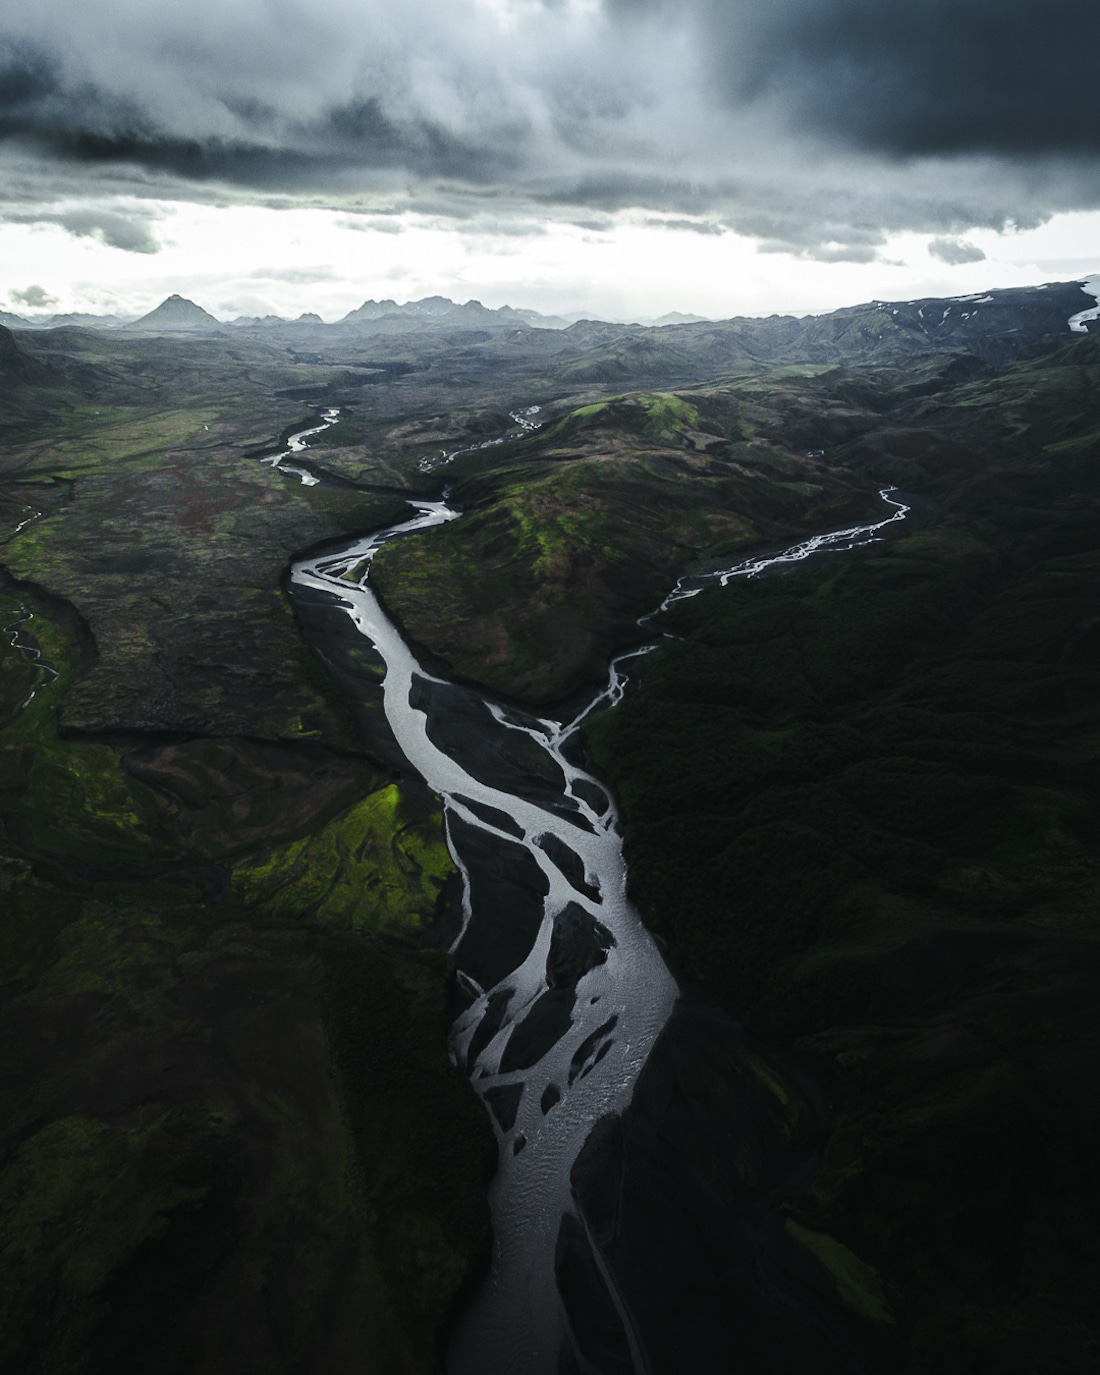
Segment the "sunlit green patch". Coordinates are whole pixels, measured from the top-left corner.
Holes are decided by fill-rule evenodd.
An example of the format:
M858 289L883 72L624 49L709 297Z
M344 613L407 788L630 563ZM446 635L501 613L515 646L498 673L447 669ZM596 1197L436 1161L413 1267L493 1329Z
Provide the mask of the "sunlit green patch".
M646 432L659 435L675 435L684 427L697 428L699 421L699 412L697 406L679 396L669 393L642 395L641 401L647 413Z
M374 792L314 835L237 863L233 872L232 891L245 902L281 917L307 920L350 930L397 934L419 931L432 919L443 884L455 871L444 841L439 812L428 820L410 817L397 783Z

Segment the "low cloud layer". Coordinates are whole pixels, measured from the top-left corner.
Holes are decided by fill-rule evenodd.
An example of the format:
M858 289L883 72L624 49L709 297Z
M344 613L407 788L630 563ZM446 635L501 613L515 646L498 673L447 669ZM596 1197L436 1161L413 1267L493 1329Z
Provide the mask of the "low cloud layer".
M22 290L13 290L10 294L12 299L15 303L35 309L41 309L57 303L57 298L51 295L39 285L33 284Z
M76 206L62 209L30 209L9 208L0 212L0 217L10 223L57 225L76 238L94 238L110 247L133 253L151 254L159 251L159 244L152 233L145 217L132 215L128 216L100 208Z
M939 237L930 241L928 247L929 255L949 265L957 265L982 261L986 258L986 254L980 247L958 239Z
M582 217L630 208L668 216L675 227L754 235L764 250L829 261L868 262L892 231L910 229L937 235L933 254L946 264L973 261L967 231L1037 223L1054 211L1100 206L1100 125L1084 113L1100 31L1100 6L1085 0L768 0L407 0L400 8L377 0L198 0L178 10L110 0L8 0L0 27L0 142L9 164L7 219L34 213L19 201L123 189L130 195L285 197L383 214L410 205L462 221L530 226L549 213ZM157 251L149 223L53 206L38 217L132 253Z

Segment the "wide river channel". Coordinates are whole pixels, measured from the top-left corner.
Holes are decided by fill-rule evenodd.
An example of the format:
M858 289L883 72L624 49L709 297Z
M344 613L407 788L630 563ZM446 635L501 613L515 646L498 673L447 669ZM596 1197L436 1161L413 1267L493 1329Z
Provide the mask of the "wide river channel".
M441 501L412 501L412 518L292 566L292 585L338 604L385 662L384 711L408 762L442 800L451 854L465 881L464 922L451 949L467 1004L451 1029L451 1051L489 1109L499 1143L499 1166L489 1194L495 1243L490 1276L459 1327L448 1361L450 1375L555 1375L567 1332L555 1281L555 1250L564 1214L573 1213L569 1172L596 1121L626 1108L645 1062L678 997L678 988L626 894L626 870L616 809L606 788L576 763L576 734L586 716L621 699L627 662L649 645L612 663L608 684L578 715L567 721L528 714L433 675L420 665L369 586L370 561L384 544L457 518L461 513ZM811 537L789 548L680 581L661 607L714 585L873 541L909 510L888 488L879 495L890 512L876 522ZM624 1327L637 1375L650 1370L633 1321L601 1266ZM313 429L291 437L287 453L266 461L315 482L313 474L278 461L302 450Z

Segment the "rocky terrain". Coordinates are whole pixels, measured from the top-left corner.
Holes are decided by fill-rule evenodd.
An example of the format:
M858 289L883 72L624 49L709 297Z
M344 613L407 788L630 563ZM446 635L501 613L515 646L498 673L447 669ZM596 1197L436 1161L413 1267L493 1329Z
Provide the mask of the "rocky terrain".
M760 1371L1084 1371L1094 1368L1096 1027L1097 342L1066 324L1094 300L1073 283L962 301L873 303L819 318L544 328L493 311L367 312L356 321L209 325L178 302L144 330L0 330L0 889L0 1247L0 1366L21 1371L436 1371L458 1306L485 1264L492 1138L477 1101L445 1053L458 887L435 800L404 764L378 708L377 668L323 603L293 610L282 585L292 556L394 519L405 498L450 485L464 518L382 551L375 574L385 603L427 660L503 699L561 708L603 680L609 655L666 629L676 636L639 664L626 702L589 723L586 749L621 801L634 894L689 994L654 1053L627 1116L601 1124L573 1179L588 1241L562 1233L558 1282L587 1370L631 1369L605 1279L641 1314L653 1371ZM912 494L913 519L887 544L695 597L639 629L679 575L870 515L883 482ZM331 405L341 413L303 457L312 485L260 462Z

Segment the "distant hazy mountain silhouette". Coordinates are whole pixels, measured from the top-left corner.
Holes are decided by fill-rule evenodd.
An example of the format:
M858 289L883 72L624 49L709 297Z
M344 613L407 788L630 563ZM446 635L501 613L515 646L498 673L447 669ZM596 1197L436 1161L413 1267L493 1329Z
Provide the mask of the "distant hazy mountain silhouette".
M169 331L203 331L220 328L221 324L216 318L193 302L174 293L153 310L128 326L129 330L154 332Z

